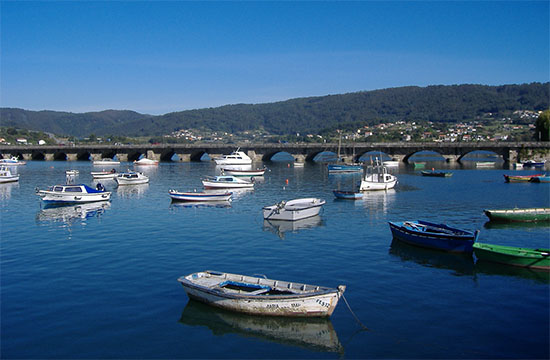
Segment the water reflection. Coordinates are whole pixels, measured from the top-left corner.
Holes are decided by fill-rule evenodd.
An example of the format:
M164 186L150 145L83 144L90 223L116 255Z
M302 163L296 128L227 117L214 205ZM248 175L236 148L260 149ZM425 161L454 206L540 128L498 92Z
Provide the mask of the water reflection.
M400 241L393 239L390 248L389 253L397 257L400 257L402 261L413 261L423 266L444 269L453 270L456 275L474 275L474 262L471 254L458 254L418 247L404 243Z
M396 189L387 189L389 190L373 191L364 191L364 195L362 200L356 201L356 205L362 206L369 212L375 213L378 217L381 213L386 214L388 210L391 205L395 200L396 196Z
M105 210L109 209L111 205L109 201L100 201L102 202L97 202L74 205L46 205L37 213L36 218L37 222L62 222L68 224L73 222L82 221L94 217L98 217L105 212Z
M137 185L125 186L118 186L116 189L116 194L117 192L118 197L127 198L142 198L149 186L149 184L135 184Z
M319 226L323 226L324 224L321 217L318 215L312 217L300 220L295 221L273 220L264 220L263 225L263 231L270 231L275 234L279 236L280 239L285 239L285 232L296 232L300 230L310 229Z
M231 207L231 201L172 201L170 205L170 209L185 208L205 208L209 207L222 208L227 208Z
M286 345L297 346L316 351L327 352L337 352L343 355L344 349L339 340L330 320L325 318L307 318L269 317L255 316L231 312L209 306L193 300L189 300L181 315L179 322L188 326L204 326L210 329L214 335L221 336L228 334L235 334L242 337L253 337Z
M8 183L0 183L0 200L6 200L11 198L11 190L19 187L19 182L10 182Z
M489 221L484 224L484 228L491 229L517 229L540 228L546 228L544 227L550 228L550 222L541 221L533 222L501 222Z
M534 280L538 282L550 283L550 272L546 270L538 269L533 269L514 266L484 261L477 260L475 267L476 274L511 276Z

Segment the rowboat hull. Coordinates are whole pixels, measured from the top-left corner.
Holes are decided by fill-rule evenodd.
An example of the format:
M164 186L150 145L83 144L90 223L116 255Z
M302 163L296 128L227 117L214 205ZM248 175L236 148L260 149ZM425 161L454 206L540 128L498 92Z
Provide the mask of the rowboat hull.
M224 174L231 175L238 177L248 177L259 176L263 176L266 170L267 169L247 170L241 170L224 168L223 167L222 171Z
M529 175L505 175L507 174L503 175L505 179L505 182L528 182L532 180L532 179L536 177L543 176L543 174Z
M232 193L231 192L221 193L208 193L186 192L178 192L174 190L170 190L169 195L173 201L179 201L201 202L214 201L227 201L231 199Z
M217 307L232 311L256 315L273 316L318 317L327 317L331 316L340 298L345 290L345 286L340 286L336 289L262 278L209 271L205 271L180 277L178 280L182 285L190 298Z
M441 177L451 177L453 174L454 173L448 172L428 171L421 171L422 176Z
M474 252L478 261L485 261L499 263L514 266L545 270L550 270L550 249L534 249L506 246L476 243L474 246Z
M209 189L224 188L226 189L231 188L252 188L254 187L254 183L248 183L250 184L242 183L235 183L219 181L215 181L203 180L202 182L205 189Z
M524 209L512 209L490 210L484 210L484 212L488 218L492 221L499 222L529 222L546 221L550 221L550 208L528 208Z
M4 183L15 182L19 181L19 175L3 175L1 176L0 177L0 183Z
M283 201L275 205L267 206L262 209L264 219L273 220L295 221L311 217L318 215L322 207L325 203L325 200L316 198L305 198L301 199L296 199L285 202Z
M449 227L442 224L436 224L423 221L413 222L389 222L393 238L412 245L443 251L461 253L471 253L473 249L473 245L478 237L480 231L471 232ZM433 231L419 231L416 227L418 225L433 229Z

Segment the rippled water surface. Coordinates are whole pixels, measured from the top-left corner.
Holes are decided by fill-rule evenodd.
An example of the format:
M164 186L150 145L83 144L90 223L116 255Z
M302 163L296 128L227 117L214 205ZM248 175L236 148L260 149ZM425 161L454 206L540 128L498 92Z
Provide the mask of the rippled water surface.
M166 191L201 189L201 175L214 175L218 170L211 162L162 164L157 167L141 169L151 177L150 184L117 188L113 181L101 181L114 194L110 203L44 209L34 191L64 181L64 171L73 168L81 171L77 181L92 185L90 162L30 162L16 170L22 175L18 184L0 184L1 266L1 357L6 358L549 358L549 273L474 263L472 256L457 256L393 243L387 221L424 219L470 230L481 229L480 242L530 247L550 247L549 225L527 226L490 226L482 209L519 207L550 206L549 184L504 184L503 175L517 170L456 168L451 178L424 178L409 165L394 170L400 182L394 191L369 193L363 201L335 201L331 189L348 189L360 179L352 175L329 175L322 164L308 164L303 168L288 167L286 163L266 163L269 169L264 178L257 179L254 191L237 193L230 206L197 206L171 203ZM189 301L177 277L205 269L247 274L264 274L270 278L328 286L347 285L346 298L358 319L370 330L364 332L342 300L329 320L271 319L224 312ZM320 197L328 200L320 217L297 223L268 223L262 219L261 206L300 197Z

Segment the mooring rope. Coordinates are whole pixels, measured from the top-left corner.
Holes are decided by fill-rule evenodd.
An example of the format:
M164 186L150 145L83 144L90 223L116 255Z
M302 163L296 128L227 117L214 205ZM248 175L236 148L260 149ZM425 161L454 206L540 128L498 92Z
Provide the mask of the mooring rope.
M353 315L355 319L358 323L364 330L369 330L370 332L370 329L365 326L359 319L353 311L350 306L348 302L343 293L342 292L342 297L352 315Z

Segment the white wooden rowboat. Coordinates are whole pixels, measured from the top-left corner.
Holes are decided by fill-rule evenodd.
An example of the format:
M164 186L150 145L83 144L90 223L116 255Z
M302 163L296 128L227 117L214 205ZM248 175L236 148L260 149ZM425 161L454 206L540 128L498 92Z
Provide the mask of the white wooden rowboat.
M189 297L213 306L233 311L257 315L276 316L321 317L329 317L333 312L340 298L346 289L345 285L340 285L336 288L331 288L251 276L212 271L204 271L183 276L178 279Z
M287 202L283 201L273 205L263 207L263 215L264 219L273 220L279 220L294 221L318 215L322 207L326 203L324 199L316 198L302 198L288 201Z
M188 201L192 202L203 201L230 201L232 194L232 192L215 193L213 192L180 192L176 190L169 190L169 195L172 200L179 201Z

